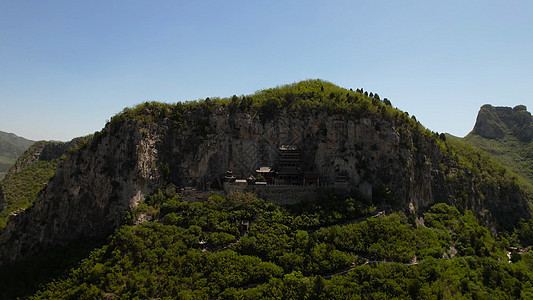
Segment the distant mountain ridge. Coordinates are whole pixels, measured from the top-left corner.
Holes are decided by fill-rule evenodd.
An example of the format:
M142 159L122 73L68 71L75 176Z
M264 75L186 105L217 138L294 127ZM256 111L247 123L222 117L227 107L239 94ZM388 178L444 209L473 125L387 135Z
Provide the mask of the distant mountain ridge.
M485 151L494 157L494 158L524 179L531 189L533 189L533 117L525 105L518 105L513 108L509 107L498 107L487 104L480 108L474 128L463 140L471 145L479 148Z
M5 174L11 167L15 162L19 156L21 154L29 147L35 142L11 133L0 131L0 181L5 175Z

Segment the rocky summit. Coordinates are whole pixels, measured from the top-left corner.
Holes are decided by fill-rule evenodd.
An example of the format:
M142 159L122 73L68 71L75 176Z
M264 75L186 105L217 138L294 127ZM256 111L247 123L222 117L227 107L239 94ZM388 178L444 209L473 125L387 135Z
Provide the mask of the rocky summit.
M513 108L509 107L495 107L488 104L481 107L473 130L473 134L476 134L484 138L493 139L503 138L504 136L509 134L518 137L521 141L528 142L533 139L533 116L527 111L527 107L523 105L518 105Z

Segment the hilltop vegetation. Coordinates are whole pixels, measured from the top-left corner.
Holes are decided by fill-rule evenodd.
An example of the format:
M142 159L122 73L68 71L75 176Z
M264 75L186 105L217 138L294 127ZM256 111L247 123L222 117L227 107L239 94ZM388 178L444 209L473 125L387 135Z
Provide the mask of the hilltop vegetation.
M135 119L147 123L151 123L168 118L172 119L176 126L187 125L182 122L187 121L186 114L196 112L201 112L209 114L218 106L227 107L230 112L251 112L259 115L264 122L282 114L290 114L296 116L311 114L317 114L324 111L331 114L339 113L347 116L362 117L378 116L394 122L399 119L403 122L410 122L412 126L417 126L416 118L410 119L408 114L392 107L391 102L386 98L382 100L379 95L358 89L355 91L342 88L328 82L319 80L309 80L260 91L252 95L238 97L234 95L228 98L207 98L203 100L183 102L171 104L156 102L146 102L131 108L125 108L122 112L111 119L111 123L121 123L128 119ZM209 134L209 129L199 127L199 133Z
M14 163L21 153L22 154L34 141L19 137L13 134L0 131L0 180L4 178L5 174Z

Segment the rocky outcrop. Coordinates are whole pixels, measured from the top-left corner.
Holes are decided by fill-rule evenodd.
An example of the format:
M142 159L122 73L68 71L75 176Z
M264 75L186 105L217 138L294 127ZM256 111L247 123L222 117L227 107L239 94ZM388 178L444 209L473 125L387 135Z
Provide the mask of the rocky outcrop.
M509 107L495 107L488 104L481 107L473 130L473 134L476 134L484 138L493 139L503 138L507 134L514 135L523 141L528 142L533 139L533 119L531 113L528 112L526 106L522 105L519 105L513 108Z
M0 131L0 181L4 178L7 172L12 166L17 159L28 147L35 142L24 138L18 136L12 133L8 133Z
M80 142L84 138L77 138L67 142L43 141L38 141L31 145L28 149L24 151L7 173L6 178L7 178L19 172L23 169L39 161L51 161L59 158L66 153L67 149L76 147Z
M528 112L525 106L520 105L513 108L505 107L494 107L486 105L481 108L476 125L473 131L462 139L465 142L486 152L502 164L506 166L509 170L518 174L525 183L529 185L533 185L533 123L531 113ZM490 120L487 115L492 117L491 122L501 128L502 133L496 138L483 129Z
M116 118L109 123L86 144L68 155L59 165L52 180L41 192L32 207L12 218L5 229L0 232L0 263L5 264L33 255L51 246L64 244L75 239L107 234L120 225L126 211L137 205L141 200L164 182L181 187L190 186L200 190L211 188L222 188L222 179L227 170L232 170L237 177L249 177L260 166L277 166L280 145L293 145L299 148L303 170L320 173L320 183L333 183L339 175L347 179L352 190L361 192L377 203L385 203L392 208L408 211L409 206L422 210L436 202L456 204L462 199L457 190L467 190L465 205L489 219L498 221L501 214L507 215L510 223L530 214L522 193L518 187L489 186L482 192L456 160L450 160L430 133L413 126L406 114L397 120L387 120L376 115L354 116L314 111L293 115L285 110L266 118L252 112L232 111L225 106L208 105L180 113L177 117L159 116L155 120L151 118ZM145 114L154 116L148 107Z

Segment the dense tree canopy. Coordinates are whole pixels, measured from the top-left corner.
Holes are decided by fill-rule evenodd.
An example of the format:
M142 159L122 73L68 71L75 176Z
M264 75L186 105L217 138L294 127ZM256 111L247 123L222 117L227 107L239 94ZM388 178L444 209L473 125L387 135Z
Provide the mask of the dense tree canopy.
M151 196L133 212L131 218L141 214L151 214L156 220L138 225L124 225L115 232L106 245L97 249L65 278L50 284L35 295L31 299L58 298L62 299L87 298L122 299L139 298L161 298L194 299L209 297L228 299L293 299L402 298L420 299L450 297L484 298L489 295L501 298L530 298L533 294L533 254L524 253L516 263L509 264L506 257L507 249L513 239L494 236L468 211L461 213L456 208L438 203L423 215L425 226L417 225L402 213L384 214L354 198L327 198L290 207L281 207L256 198L253 194L234 194L225 198L214 194L205 202L188 203L170 189L164 189ZM336 204L336 221L327 216L333 212L323 208ZM243 220L251 222L247 232L241 226Z

